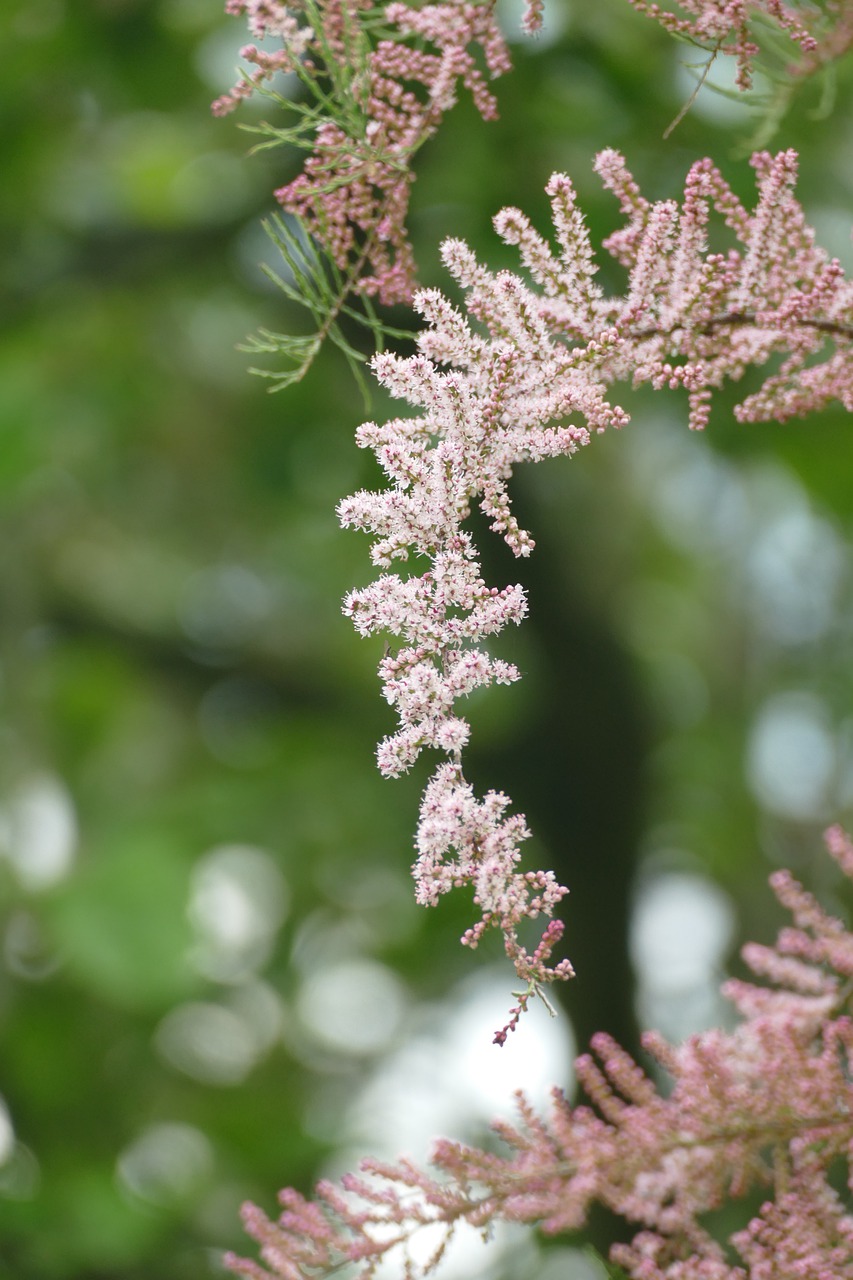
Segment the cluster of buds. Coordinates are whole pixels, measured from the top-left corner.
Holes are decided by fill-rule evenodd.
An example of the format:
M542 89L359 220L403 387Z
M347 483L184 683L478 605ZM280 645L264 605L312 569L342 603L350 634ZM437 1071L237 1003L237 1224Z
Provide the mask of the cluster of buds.
M415 153L436 132L445 114L456 102L460 85L469 91L484 120L497 115L496 101L486 82L511 68L507 46L494 17L494 5L482 0L444 0L417 8L398 1L387 6L381 18L392 35L376 40L369 33L366 16L378 17L368 0L326 0L320 4L282 3L278 0L228 0L227 12L246 15L253 35L280 37L283 46L270 53L247 44L240 55L254 69L212 105L215 114L225 115L280 72L294 72L317 97L305 145L311 150L298 177L274 193L284 211L298 217L336 267L352 277L355 289L386 304L410 302L415 285L415 265L406 225ZM330 77L338 92L331 98L322 81ZM282 131L283 140L295 141L299 130Z
M634 8L659 22L670 33L718 53L734 57L737 65L736 84L739 89L747 90L752 87L754 62L761 52L759 26L762 21L785 33L799 50L805 68L793 67L794 73L813 72L824 62L839 55L839 34L845 31L849 39L851 14L844 12L844 5L835 3L792 5L779 0L678 0L677 12L663 7L654 0L628 0Z

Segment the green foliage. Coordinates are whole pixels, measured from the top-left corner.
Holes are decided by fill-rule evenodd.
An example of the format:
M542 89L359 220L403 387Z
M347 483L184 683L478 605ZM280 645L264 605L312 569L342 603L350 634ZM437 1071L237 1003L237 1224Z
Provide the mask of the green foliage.
M309 370L327 341L342 353L369 410L370 390L361 368L372 352L384 349L388 338L412 338L410 331L392 327L380 318L370 298L363 295L354 300L354 286L363 265L359 258L345 274L321 253L298 219L275 216L262 225L281 256L286 271L280 273L265 265L265 274L292 304L308 311L318 328L309 336L288 335L261 329L240 348L253 355L275 355L286 360L285 369L277 371L254 367L250 371L272 380L271 391L284 390L300 382ZM358 348L345 335L343 324L348 319L354 327L368 330L368 339Z

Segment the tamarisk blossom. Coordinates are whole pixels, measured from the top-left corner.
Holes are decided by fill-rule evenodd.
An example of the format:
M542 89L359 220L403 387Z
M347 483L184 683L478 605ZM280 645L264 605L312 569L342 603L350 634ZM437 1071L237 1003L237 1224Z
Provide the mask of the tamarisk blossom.
M799 79L815 74L823 68L846 54L853 46L853 5L847 0L840 0L840 2L826 5L829 22L817 33L814 47L806 51L794 67L790 69L792 75Z
M521 815L506 816L508 797L492 791L479 801L462 773L462 752L469 739L469 724L455 710L456 700L489 683L510 684L520 676L516 666L491 655L482 642L526 615L526 597L520 584L488 588L482 577L471 535L461 527L476 499L519 556L529 553L533 542L512 517L506 486L514 464L523 459L571 453L589 440L586 428L535 426L533 406L544 394L536 387L536 370L502 343L490 353L436 292L421 294L416 305L436 321L443 315L442 342L455 344L451 358L461 363L466 349L477 350L466 379L454 368L442 373L424 354L404 358L385 353L373 362L378 378L392 392L423 405L423 417L362 426L357 436L360 445L373 448L391 484L381 493L360 492L339 505L342 523L371 531L373 563L381 567L414 557L427 563L422 573L383 572L374 584L348 594L344 608L362 635L386 632L402 641L379 665L386 698L397 712L400 727L379 745L378 760L382 773L392 777L408 770L424 748L435 748L447 757L435 772L422 798L414 872L419 902L430 905L451 888L471 884L480 918L462 939L473 948L491 925L499 926L519 977L531 985L571 976L568 960L550 969L546 962L563 929L552 924L532 955L520 944L516 929L523 918L550 915L565 891L548 872L519 872L519 846L529 833ZM513 292L500 285L494 300L511 324L523 324ZM602 424L617 417L611 408L598 405L597 418ZM548 418L572 406L564 397L554 401ZM576 399L590 400L581 378ZM460 246L448 255L468 261Z
M794 193L798 155L789 149L774 156L758 151L751 159L757 176L758 198L753 212L747 212L710 160L695 162L688 174L681 208L669 200L651 205L641 197L619 154L608 150L597 157L596 168L608 188L616 195L628 220L604 245L631 273L627 298L601 301L598 315L608 318L619 334L618 354L609 372L657 388L683 386L689 390L689 425L697 429L707 424L711 392L728 379L739 380L750 366L761 367L776 355L783 356L779 369L734 410L739 421L784 420L818 411L837 399L849 411L853 406L853 287L838 262L818 246ZM740 247L710 252L707 240L716 230L710 218L714 211Z
M415 8L397 0L385 7L383 27L390 27L394 37L372 41L365 24L370 0L323 0L317 5L271 0L228 0L226 11L246 15L254 36L274 35L283 39L283 49L270 53L247 44L240 56L256 69L212 105L216 114L225 115L279 71L294 71L304 83L317 86L320 74L331 75L337 91L334 111L328 93L318 90L316 108L308 117L310 154L297 177L274 193L284 211L299 217L338 269L353 272L357 290L386 304L410 302L415 283L415 265L406 227L414 153L434 134L464 85L484 119L495 119L498 105L485 80L510 70L509 52L494 15L494 5L480 0L445 0ZM538 25L538 9L531 9L530 29Z
M402 640L379 664L386 698L396 708L400 727L379 745L378 766L389 777L407 770L428 746L446 754L423 794L416 843L418 855L414 870L418 901L429 905L454 886L471 885L481 918L463 935L464 944L475 947L488 927L497 926L528 994L545 983L572 976L567 959L550 968L547 962L563 928L549 925L532 954L518 941L518 926L525 917L549 916L565 892L550 872L521 872L519 845L529 834L522 816L505 817L509 800L495 791L478 801L462 773L462 752L469 739L469 723L454 710L456 701L481 686L517 680L516 667L491 655L481 642L524 617L527 606L522 586L488 587L483 580L471 535L462 527L475 500L518 557L528 555L534 543L512 515L507 483L517 462L573 453L589 441L589 428L559 422L575 412L597 431L626 421L626 415L603 397L591 354L608 346L606 336L586 353L572 353L551 330L522 281L506 271L491 276L460 241L448 241L442 250L446 264L468 294L468 309L488 326L491 338L485 339L435 290L421 292L414 303L429 324L420 339L421 353L405 358L386 353L373 360L376 377L392 393L422 408L422 416L360 427L357 442L373 449L390 482L384 491L358 493L339 505L341 523L367 530L373 535L372 559L379 568L415 557L427 563L422 573L384 572L372 585L349 594L343 607L363 636L383 631ZM563 190L554 188L556 207L562 208Z
M753 63L760 50L756 42L755 19L771 20L773 25L785 32L804 54L813 54L819 44L814 28L826 21L826 13L814 3L806 7L786 4L781 0L678 0L677 13L651 0L628 0L632 7L656 20L671 33L736 58L737 64L736 83L739 89L746 90L752 86ZM833 17L840 6L830 4L825 7Z
M255 67L254 71L237 82L228 93L222 95L211 104L213 115L224 116L236 110L240 103L250 97L274 78L277 73L294 71L312 42L312 28L299 21L300 9L277 0L226 0L224 10L227 15L246 17L250 33L258 41L274 36L282 41L282 48L271 51L261 51L253 44L244 46L240 51L241 58Z
M568 962L546 965L562 927L552 921L532 956L519 944L518 927L524 917L549 916L565 891L547 872L521 872L519 846L529 833L522 816L507 816L509 798L493 791L479 801L463 775L462 758L471 730L455 704L479 687L518 680L518 669L490 653L484 642L527 613L522 585L487 586L481 574L477 550L464 524L475 502L518 557L528 556L535 543L513 516L507 484L517 463L576 452L593 434L628 423L625 409L607 399L610 384L627 381L688 390L689 425L698 430L708 422L712 389L781 354L781 366L735 410L741 421L785 418L819 409L835 397L853 410L853 289L836 262L817 246L793 193L797 157L791 151L753 156L759 191L754 211L747 211L708 159L690 168L682 201L647 202L616 151L600 153L595 166L627 219L604 246L629 272L626 293L608 298L596 284L593 251L569 178L557 173L548 184L558 248L556 254L518 209L504 209L494 221L501 238L518 249L530 282L507 270L492 273L457 239L443 244L443 260L464 294L466 316L435 289L416 294L415 305L426 321L416 356L378 355L372 364L380 384L420 412L359 428L357 442L373 450L388 480L384 490L358 492L338 507L342 523L370 532L378 580L348 595L343 608L363 636L381 632L395 641L378 667L386 698L398 714L398 728L378 746L378 764L387 777L405 773L427 747L444 755L423 795L417 834L414 872L419 902L430 905L451 888L470 885L481 917L462 939L474 947L488 927L498 927L527 991L498 1041L512 1028L531 991L571 972ZM707 242L714 232L735 240L741 247L711 252ZM391 568L400 561L414 564L409 574Z
M507 1147L506 1155L442 1140L435 1145L430 1169L365 1159L359 1175L319 1184L311 1202L291 1189L281 1193L281 1217L273 1223L256 1206L244 1206L244 1222L267 1267L229 1256L229 1269L251 1280L316 1280L348 1262L358 1280L369 1280L386 1259L410 1280L433 1272L457 1229L465 1222L486 1235L497 1220L538 1225L548 1235L581 1229L593 1204L604 1205L624 1221L627 1239L611 1249L611 1258L634 1280L849 1280L853 1275L853 1219L837 1189L841 1165L853 1189L853 1087L851 1083L853 934L785 872L770 881L794 923L781 931L774 947L747 946L742 954L754 973L774 986L729 981L723 988L743 1018L732 1031L703 1031L674 1048L653 1032L645 1036L645 1048L671 1082L663 1093L610 1037L598 1034L576 1067L588 1103L574 1106L556 1089L551 1114L543 1118L518 1094L519 1124L494 1126ZM729 1204L728 1221L736 1220L734 1202L748 1197L760 1208L743 1212L725 1247L705 1226L706 1215ZM848 877L853 873L853 843L836 827L825 834L827 847ZM417 1262L412 1246L425 1227L437 1243L431 1256Z

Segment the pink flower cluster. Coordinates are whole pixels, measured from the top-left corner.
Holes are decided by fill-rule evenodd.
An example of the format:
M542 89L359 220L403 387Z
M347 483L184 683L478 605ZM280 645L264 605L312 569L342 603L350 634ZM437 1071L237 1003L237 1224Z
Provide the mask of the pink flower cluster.
M606 298L596 283L592 248L568 177L555 174L549 185L558 250L556 255L518 209L504 209L494 221L501 238L518 248L531 283L506 270L492 273L458 240L444 243L444 260L465 295L466 317L435 289L419 293L414 302L427 324L414 357L383 354L373 361L378 381L420 413L360 427L357 442L373 450L388 480L384 490L359 492L339 505L341 522L372 534L372 561L384 571L371 585L348 594L344 609L362 635L382 633L401 640L379 663L385 695L398 714L398 728L378 748L379 767L389 777L407 771L426 747L446 755L424 793L418 830L415 874L420 902L431 903L454 886L472 885L482 919L463 939L474 946L488 925L500 927L520 977L535 984L570 975L567 961L549 970L541 953L536 964L518 942L517 927L524 916L549 915L564 891L546 872L527 876L518 871L519 843L528 834L523 818L504 818L508 798L491 793L477 802L461 771L470 729L455 704L481 686L517 680L517 668L491 655L483 643L527 612L522 586L489 587L483 579L471 535L462 527L476 502L518 557L529 555L534 543L512 514L507 484L517 463L576 452L595 433L627 423L627 413L607 398L609 384L627 381L688 390L690 426L706 425L713 388L781 355L780 367L736 410L741 420L783 419L820 408L834 397L853 410L853 289L836 262L818 247L793 194L797 159L792 151L752 157L759 181L756 207L749 213L707 159L691 167L682 203L645 201L618 153L606 150L597 158L597 171L619 201L626 223L605 245L629 273L625 294ZM708 238L723 230L741 247L710 251ZM409 574L390 570L395 561L417 563Z
M212 114L222 117L229 114L256 91L272 80L277 73L293 71L304 56L312 38L311 27L300 23L297 8L277 0L226 0L225 11L228 15L246 17L250 33L255 39L263 40L268 36L281 38L282 48L271 52L259 50L255 44L244 45L240 51L241 58L255 67L255 71L238 81L229 92L216 99L211 105Z
M737 62L737 86L743 90L751 88L754 60L759 51L755 30L755 18L769 20L788 35L804 54L813 54L818 48L818 32L822 33L826 15L817 5L802 6L786 4L781 0L678 0L678 13L664 8L653 0L628 0L635 9L655 19L671 33L736 58Z
M378 672L398 723L377 749L379 768L388 777L407 772L425 749L440 755L420 803L414 872L418 902L430 906L453 887L470 889L478 916L461 941L472 947L497 927L524 988L495 1042L501 1045L546 983L572 975L570 961L550 962L564 929L552 914L566 891L549 872L522 871L520 847L530 831L502 792L477 797L462 768L471 730L459 700L520 677L518 669L492 652L493 638L528 610L521 585L487 585L466 521L476 505L519 558L535 546L512 512L508 486L517 463L577 452L595 434L630 421L610 389L625 383L686 391L690 428L707 425L714 389L768 364L771 372L734 412L743 422L805 415L836 401L853 411L853 285L819 245L794 192L798 157L791 151L753 156L758 198L747 209L709 159L692 165L681 200L647 201L617 151L598 155L596 171L618 202L625 222L603 245L626 272L625 290L607 296L597 283L594 252L569 177L556 173L548 185L556 239L549 245L519 209L505 208L494 221L499 236L518 249L525 275L486 269L460 240L446 241L443 259L465 299L461 310L434 289L413 296L425 323L416 356L379 355L373 364L380 383L415 412L359 428L358 443L374 452L387 480L382 490L358 492L339 506L341 522L370 534L377 580L348 594L343 608L361 634L392 638ZM400 1264L406 1280L434 1271L458 1227L466 1223L486 1235L495 1220L536 1224L548 1234L579 1229L596 1203L623 1218L626 1237L611 1257L634 1280L853 1280L853 1220L840 1180L853 1192L853 935L786 872L770 882L793 921L772 946L745 947L745 963L770 986L731 980L724 988L742 1018L734 1031L705 1031L676 1048L650 1032L644 1047L671 1083L662 1091L610 1037L598 1035L576 1068L587 1102L574 1107L558 1090L544 1119L519 1095L520 1124L498 1126L508 1155L441 1141L430 1170L369 1160L339 1185L321 1182L312 1201L286 1189L277 1222L249 1204L243 1216L264 1263L227 1257L229 1269L252 1280L315 1280L346 1266L366 1280L384 1263ZM241 55L253 70L213 107L223 115L281 71L296 73L311 100L294 104L298 125L277 135L311 152L299 177L276 193L284 209L300 218L344 277L344 288L393 304L414 294L414 265L406 228L413 159L465 86L485 119L496 113L488 82L510 66L491 0L390 3L381 15L368 0L227 0L226 11L246 16L254 40L280 39L273 53L248 44ZM784 31L798 50L791 77L809 74L853 46L851 0L680 0L677 13L651 0L628 1L678 36L736 58L738 87L749 88L763 22ZM735 1201L750 1203L725 1244L708 1227L708 1215ZM835 827L825 841L844 874L853 879L853 842ZM526 920L547 917L538 944L528 951L518 936ZM423 1229L439 1235L426 1261L411 1246ZM540 25L543 0L527 0L526 29Z
M338 85L338 99L346 97L348 110L332 110L327 93L319 95L312 151L298 177L274 194L285 211L298 216L338 268L355 274L360 291L387 304L410 302L415 282L415 267L406 227L414 153L435 133L447 111L455 104L460 84L467 88L484 120L496 117L496 105L477 56L492 79L510 69L508 49L494 17L494 5L480 0L443 0L416 8L398 1L384 8L385 25L390 24L394 36L371 43L362 19L370 0L324 0L317 6L283 4L276 0L228 0L227 12L247 14L253 34L281 36L284 48L270 55L249 44L240 55L257 69L212 106L216 114L225 114L280 70L298 70L302 81L313 85L324 68L348 79L345 86Z
M627 297L602 304L600 315L608 318L619 334L619 352L609 374L658 387L682 385L689 390L690 426L700 429L707 421L711 391L728 379L739 380L750 366L760 367L781 355L780 368L734 411L740 421L784 420L818 411L835 399L853 409L853 287L838 262L815 244L815 235L793 193L797 174L797 154L789 149L774 156L759 151L751 159L757 175L758 200L752 213L745 209L709 159L696 162L688 173L682 207L669 200L651 205L641 197L620 156L606 151L598 157L596 168L629 220L604 246L631 272ZM708 251L713 209L740 247Z
M476 946L487 926L500 927L519 976L535 984L571 975L567 960L549 970L546 961L559 936L552 931L534 959L518 941L517 926L523 918L550 912L565 892L549 873L519 873L519 844L528 834L523 817L504 817L508 798L492 791L480 802L462 775L461 756L469 737L469 723L455 711L456 702L480 687L519 679L515 666L491 655L482 642L525 615L527 603L521 586L488 587L482 578L472 537L461 527L476 499L519 556L529 553L533 543L512 518L506 486L514 464L525 458L570 453L589 439L585 429L535 427L523 410L533 393L533 379L523 360L501 347L471 363L469 381L454 370L442 372L424 355L402 358L387 353L374 361L378 378L393 393L417 400L424 415L360 428L358 442L374 450L390 482L382 492L359 492L339 505L341 522L370 531L374 539L371 557L380 568L414 556L426 564L421 573L384 572L373 584L349 594L343 607L363 636L383 631L403 642L379 664L386 698L397 712L399 728L378 746L380 770L390 777L408 770L424 748L435 748L449 758L438 767L423 796L418 830L415 876L419 901L428 904L455 886L471 884L481 920L464 936L467 945ZM419 307L431 316L446 345L462 320L436 293L420 295Z
M435 1147L432 1173L405 1161L392 1165L366 1160L360 1175L318 1185L313 1202L290 1190L281 1193L282 1212L276 1223L252 1205L244 1208L245 1227L259 1243L265 1266L231 1257L226 1264L237 1274L256 1280L309 1280L352 1262L359 1280L370 1280L382 1260L393 1261L409 1279L433 1271L460 1223L485 1231L497 1220L538 1224L548 1235L581 1228L593 1203L603 1204L622 1218L633 1236L610 1253L632 1280L849 1280L853 1275L853 1219L837 1187L842 1167L853 1190L853 1115L851 990L853 986L853 934L786 873L773 878L777 897L794 916L773 947L747 947L743 957L754 972L776 984L775 988L730 981L725 988L744 1018L734 1030L701 1032L676 1049L650 1033L644 1047L672 1081L663 1093L608 1036L598 1035L576 1068L589 1104L573 1106L556 1090L551 1115L544 1120L519 1096L520 1126L496 1126L510 1152L505 1156L443 1140ZM708 1212L758 1193L761 1206L732 1231L726 1248L704 1225ZM853 843L836 827L826 834L828 848L848 876L853 875ZM432 1256L416 1264L409 1247L427 1225L441 1236Z

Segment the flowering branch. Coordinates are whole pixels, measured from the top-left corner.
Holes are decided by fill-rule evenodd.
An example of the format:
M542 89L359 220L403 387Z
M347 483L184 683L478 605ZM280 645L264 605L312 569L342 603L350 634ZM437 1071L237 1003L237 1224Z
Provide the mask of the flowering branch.
M417 275L406 224L415 156L456 101L460 84L469 90L484 120L496 118L497 103L486 82L510 69L509 51L494 16L494 0L443 0L417 7L395 0L381 9L364 0L226 0L226 12L245 16L255 40L279 39L282 46L271 52L252 43L241 48L241 57L252 69L212 105L216 115L227 115L258 90L264 92L295 120L286 126L265 123L247 127L265 138L260 146L287 144L309 153L300 174L274 194L304 236L313 240L336 278L329 286L320 260L304 264L298 248L288 256L296 259L296 288L284 289L291 299L309 307L319 326L313 335L302 337L264 333L252 340L249 350L284 355L289 366L282 374L270 373L279 389L301 379L329 336L344 353L357 379L363 355L344 338L337 320L346 313L368 327L378 350L396 332L379 321L370 299L385 305L411 302ZM721 51L737 57L739 87L749 87L757 45L750 35L756 16L772 22L800 47L801 59L791 72L802 79L843 55L853 45L853 4L828 4L804 13L775 0L685 0L681 7L690 17L677 16L646 0L628 0L676 34L711 46L711 61ZM527 0L522 26L532 34L542 25L542 0ZM300 89L288 99L271 89L272 80L281 73L291 73ZM288 235L280 224L276 243Z
M489 0L446 0L416 8L398 1L378 10L367 0L303 0L293 5L274 0L227 0L226 12L246 15L254 38L279 37L283 47L271 54L250 43L241 50L241 57L255 69L212 105L215 113L223 116L282 71L295 75L310 104L271 94L282 107L296 114L296 124L286 128L264 124L259 130L270 145L284 141L309 152L301 173L275 194L282 209L300 220L338 269L344 273L358 261L352 291L387 304L410 302L415 282L415 266L406 226L414 157L456 101L460 84L469 90L483 119L494 119L498 110L478 59L491 79L510 69L509 54ZM527 25L537 25L534 9Z
M692 166L682 201L646 202L617 152L605 151L596 160L597 172L619 201L627 222L604 245L629 273L626 293L607 298L595 282L592 248L568 177L555 174L548 186L559 249L557 257L518 209L504 209L494 221L501 238L517 247L532 283L507 271L489 272L460 240L444 243L443 259L465 294L466 317L435 289L419 293L414 304L427 321L416 356L377 355L373 371L387 390L420 410L419 415L360 427L357 442L373 450L388 480L385 490L355 494L339 505L341 522L370 532L378 580L347 595L343 609L363 636L383 632L401 640L379 663L385 697L397 711L399 727L378 746L378 764L385 776L404 774L427 747L445 755L428 784L421 805L414 872L419 902L430 905L454 886L471 885L481 918L462 938L473 947L490 926L503 931L507 952L524 983L542 984L572 975L568 963L546 964L560 931L551 923L532 957L517 941L523 918L550 914L565 892L547 872L519 872L519 844L530 833L521 815L507 817L508 797L491 791L479 802L463 774L462 755L471 731L455 704L481 686L515 682L519 670L489 653L485 640L524 617L528 606L522 586L489 587L484 582L471 534L463 527L475 502L518 557L530 555L534 542L513 517L507 484L517 463L577 452L596 433L628 423L626 410L606 397L615 382L687 389L691 428L707 425L712 390L777 356L782 364L734 411L741 421L788 418L817 410L834 398L853 410L853 288L838 263L818 247L793 194L797 157L791 151L753 156L759 191L754 211L748 213L709 160ZM711 252L707 238L724 227L741 247ZM424 568L407 576L390 570L394 562L413 560ZM518 1020L515 1012L498 1041Z
M751 89L755 60L770 31L782 32L799 51L799 58L792 61L788 71L792 76L801 77L813 74L828 62L846 53L853 39L853 8L849 3L826 0L806 6L786 4L781 0L679 0L675 12L651 0L628 0L634 8L659 22L670 33L710 50L712 58L719 52L734 57L737 63L736 84L741 91Z
M487 81L509 66L490 0L372 7L369 0L228 0L227 10L248 16L254 37L278 36L283 47L271 55L250 44L241 53L253 70L213 108L223 115L282 70L296 77L305 96L287 104L295 122L287 129L259 126L266 145L287 141L309 153L301 174L275 194L282 207L328 259L335 289L308 293L318 332L288 350L300 377L326 335L346 345L336 322L358 298L372 326L372 303L412 301L425 322L414 357L377 353L372 366L381 385L415 412L359 428L358 444L373 451L387 479L383 490L358 492L339 505L341 523L370 533L377 580L346 595L344 610L361 634L392 637L378 671L398 725L378 746L378 768L388 777L407 772L426 748L441 756L420 801L414 872L417 900L429 906L454 887L471 889L477 916L461 940L473 949L495 927L522 983L498 1045L550 983L573 975L569 960L551 961L564 929L552 915L567 890L548 872L520 869L527 824L501 791L477 797L462 768L471 728L456 704L480 688L517 681L519 670L491 652L491 638L527 614L522 585L488 586L467 521L476 504L518 558L531 554L535 542L513 515L508 486L517 463L576 453L596 434L630 421L610 390L618 383L686 390L690 428L706 427L714 390L770 363L771 371L734 411L739 421L786 420L837 402L853 411L853 285L816 240L795 195L796 154L754 154L758 198L748 211L708 159L692 165L681 200L647 201L617 151L602 151L595 168L618 202L625 222L603 245L627 273L625 291L607 296L597 283L593 249L569 177L555 173L548 186L557 245L548 245L518 208L504 209L494 221L499 236L518 250L526 275L488 271L461 240L445 241L443 259L465 298L460 310L435 289L417 293L406 222L414 159L465 85L486 120L496 113ZM338 1186L321 1181L312 1200L286 1189L276 1223L250 1204L243 1216L265 1265L231 1256L226 1265L249 1280L320 1280L345 1265L369 1280L385 1260L402 1260L406 1280L432 1273L463 1223L486 1234L496 1220L536 1224L549 1235L582 1227L593 1204L604 1204L631 1228L610 1256L635 1280L779 1280L853 1277L853 1222L830 1178L853 1151L853 935L785 872L772 885L794 920L772 947L747 946L743 959L770 987L732 980L723 988L742 1016L735 1031L706 1031L676 1048L649 1032L643 1046L672 1082L664 1095L613 1039L599 1034L576 1068L589 1103L573 1107L558 1090L544 1119L519 1095L519 1125L496 1127L509 1151L503 1156L445 1140L436 1145L431 1170L370 1160ZM803 7L778 0L681 0L681 15L646 0L628 0L675 34L736 58L738 87L750 86L760 29L774 27L800 51L791 76L811 75L853 45L853 4L848 0ZM765 1203L722 1247L708 1230L704 1215L759 1190ZM827 848L853 879L853 843L836 827L826 834ZM529 950L521 940L527 920L547 918L538 943ZM432 1254L419 1262L412 1243L424 1231L436 1239ZM309 258L292 296L320 278ZM542 0L529 0L526 26L538 25ZM300 264L296 239L284 233L287 258Z
M775 988L731 980L723 988L744 1019L733 1032L704 1031L675 1049L651 1032L643 1045L672 1081L665 1096L611 1038L599 1034L576 1068L590 1105L572 1106L557 1089L550 1117L542 1119L519 1094L519 1126L495 1126L510 1152L503 1156L445 1140L435 1146L430 1173L409 1163L362 1162L361 1175L319 1185L313 1202L290 1190L281 1193L283 1212L275 1223L252 1205L244 1208L244 1221L268 1269L230 1256L231 1271L254 1280L314 1280L350 1262L360 1280L370 1280L383 1260L403 1261L403 1273L410 1279L433 1272L458 1227L465 1222L484 1233L495 1220L538 1224L547 1235L581 1228L593 1203L604 1204L634 1230L633 1238L612 1248L611 1257L634 1280L790 1280L792 1276L839 1278L853 1276L853 1221L828 1176L839 1159L848 1167L853 1136L853 1094L850 1077L853 1042L853 935L785 872L771 878L776 896L795 921L781 932L774 947L746 946L743 955L751 970ZM704 1227L702 1215L759 1189L764 1199L759 1212L729 1237L737 1263ZM839 827L826 832L826 846L847 876L853 876L853 842ZM438 1237L433 1254L417 1264L411 1242L428 1226Z
M557 246L548 245L519 209L505 208L494 221L502 240L517 247L526 275L488 271L461 240L445 241L443 260L465 296L461 311L435 289L413 295L425 323L414 357L378 353L372 365L379 382L415 413L360 427L357 443L373 450L387 480L383 490L358 492L339 505L341 523L370 533L377 580L346 595L344 610L361 634L392 637L378 671L398 725L378 746L378 768L388 777L407 772L426 748L441 756L422 795L416 839L416 897L428 906L453 888L470 888L478 915L461 940L473 949L495 927L523 985L496 1043L501 1045L548 983L572 976L569 960L551 961L564 929L552 915L567 890L548 872L520 869L527 824L502 792L477 797L462 768L471 728L456 704L479 688L517 681L519 669L491 653L491 638L524 618L528 605L522 585L488 586L467 521L476 504L518 557L529 556L535 544L513 515L508 486L517 463L578 452L595 434L630 422L610 391L618 383L686 390L690 428L706 427L714 390L772 362L772 371L734 410L739 421L786 420L837 402L853 411L853 284L819 246L795 196L796 154L754 154L758 198L748 211L708 159L689 169L682 200L647 201L617 151L597 157L596 171L619 203L625 222L603 245L628 274L624 291L607 296L597 283L593 249L569 177L556 173L548 184ZM643 1046L672 1082L665 1096L613 1039L599 1034L576 1067L588 1104L573 1107L558 1090L548 1118L539 1117L519 1094L519 1125L498 1125L506 1156L442 1140L429 1169L369 1160L338 1186L321 1181L312 1200L286 1189L277 1222L246 1205L244 1223L260 1246L263 1263L228 1257L230 1270L251 1280L316 1280L346 1265L370 1280L384 1260L401 1260L407 1280L433 1272L461 1224L487 1233L496 1220L536 1224L547 1234L582 1228L593 1204L603 1204L631 1229L610 1255L634 1280L775 1280L853 1276L853 1221L829 1176L853 1151L853 935L785 872L770 881L794 920L772 947L748 946L743 959L771 987L730 980L724 989L743 1019L735 1031L705 1031L676 1048L649 1032ZM316 298L318 333L296 352L300 374L356 294L365 305L409 300L414 290L414 266L406 226L412 159L466 85L485 119L496 109L482 69L494 77L509 66L491 4L446 0L419 8L392 2L381 15L364 0L228 0L228 11L248 15L255 36L278 35L284 47L272 56L248 45L242 57L256 69L214 108L222 114L282 70L296 74L309 100L291 103L297 122L289 129L260 128L268 142L291 141L309 152L302 174L276 194L284 210L306 227L339 276L330 311ZM629 1L675 33L737 58L739 88L751 83L757 19L774 24L799 48L798 74L810 73L853 45L850 1L805 10L774 0L682 0L683 18L645 0ZM758 1190L765 1202L722 1246L706 1227L705 1214ZM828 851L853 879L853 842L837 827L826 833ZM529 950L520 939L527 920L547 919L538 943ZM437 1241L431 1255L419 1262L412 1242L425 1231ZM542 4L532 0L527 26L537 24Z

